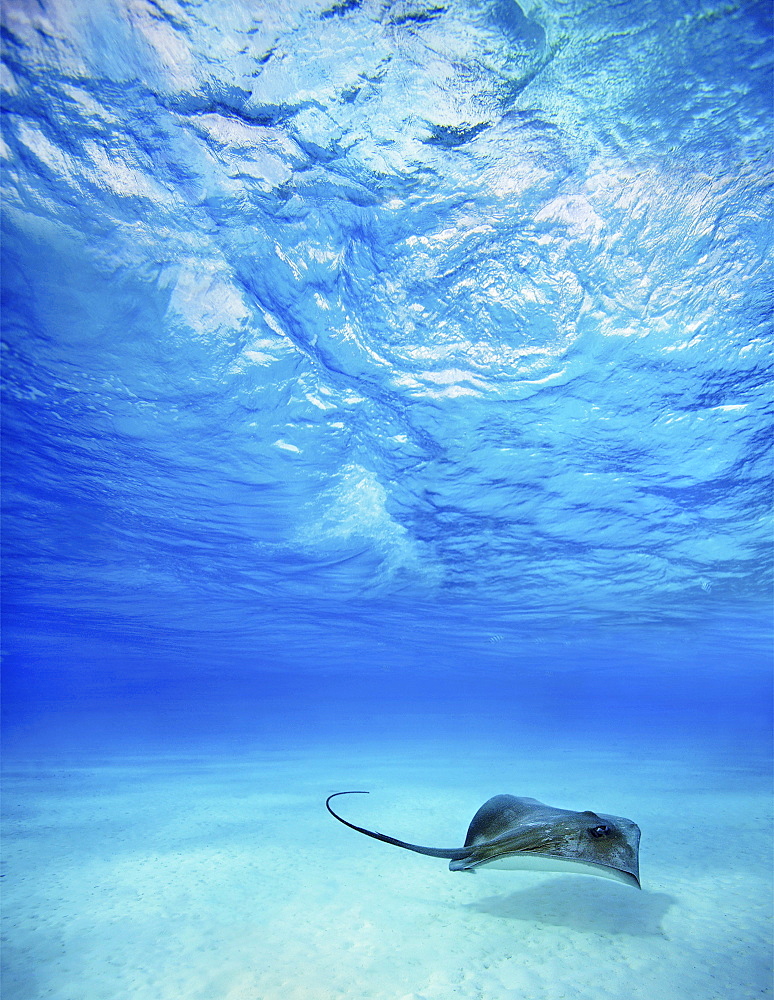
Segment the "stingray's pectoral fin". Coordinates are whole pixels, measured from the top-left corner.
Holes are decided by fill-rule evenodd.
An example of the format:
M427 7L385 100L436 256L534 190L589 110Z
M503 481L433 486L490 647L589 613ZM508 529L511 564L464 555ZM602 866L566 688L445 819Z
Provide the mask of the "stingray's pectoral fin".
M339 795L356 794L370 794L364 791L345 791L331 794L326 801L326 808L333 817L346 826L371 838L417 853L430 856L457 860L468 856L470 851L464 848L456 849L437 849L411 844L378 832L365 829L350 823L334 812L330 805L331 799Z

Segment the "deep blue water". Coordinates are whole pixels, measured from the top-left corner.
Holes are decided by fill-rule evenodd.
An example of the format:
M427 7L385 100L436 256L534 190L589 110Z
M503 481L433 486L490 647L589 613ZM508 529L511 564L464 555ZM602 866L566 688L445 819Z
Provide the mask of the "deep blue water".
M3 13L4 618L6 733L10 739L78 738L121 712L139 739L242 731L281 708L285 732L325 704L326 728L344 694L396 713L435 703L447 717L493 698L559 729L610 702L616 728L634 733L675 712L687 724L765 730L771 635L771 23L768 3L447 3L31 3L10 1Z

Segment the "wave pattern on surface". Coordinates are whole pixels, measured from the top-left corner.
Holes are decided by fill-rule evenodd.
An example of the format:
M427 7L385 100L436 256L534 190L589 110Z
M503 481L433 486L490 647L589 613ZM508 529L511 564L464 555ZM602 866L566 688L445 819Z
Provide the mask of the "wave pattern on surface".
M771 310L766 281L770 261L769 32L767 4L661 3L657 18L648 3L375 2L191 3L143 0L33 4L11 0L4 7L5 304L7 575L12 604L144 617L223 610L239 618L248 608L321 598L481 602L537 608L675 606L762 598L770 583L766 527Z

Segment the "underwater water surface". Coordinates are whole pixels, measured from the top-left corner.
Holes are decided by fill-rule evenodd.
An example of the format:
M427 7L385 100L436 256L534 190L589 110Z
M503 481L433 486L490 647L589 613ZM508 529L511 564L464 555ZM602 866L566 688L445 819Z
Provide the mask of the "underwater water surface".
M771 995L772 467L772 23L769 3L696 0L416 0L7 0L2 9L3 651L4 826L3 996L11 1000L448 1000L653 1000L750 1000ZM477 807L498 792L630 818L641 826L641 891L575 874L458 871L341 828L324 810L325 796L348 788L372 793L339 801L351 822L415 843L459 847Z

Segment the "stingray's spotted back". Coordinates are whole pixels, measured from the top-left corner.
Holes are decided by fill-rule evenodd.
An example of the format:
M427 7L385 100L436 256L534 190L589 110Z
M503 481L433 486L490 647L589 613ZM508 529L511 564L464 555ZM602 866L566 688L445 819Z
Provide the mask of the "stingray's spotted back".
M627 818L598 814L589 810L580 812L548 806L532 798L498 795L484 803L471 822L465 842L469 852L466 858L454 858L450 863L451 870L470 870L480 867L558 871L597 875L640 887L638 857L640 828Z

